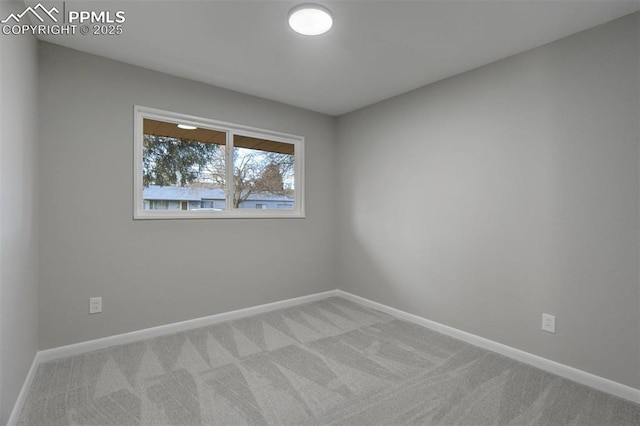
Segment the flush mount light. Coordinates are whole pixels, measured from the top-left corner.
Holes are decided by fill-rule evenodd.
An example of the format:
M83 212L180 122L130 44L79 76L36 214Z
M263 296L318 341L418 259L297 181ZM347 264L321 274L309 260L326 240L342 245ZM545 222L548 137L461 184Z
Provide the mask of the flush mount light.
M288 23L291 28L300 34L313 36L323 34L330 30L333 24L333 18L331 12L325 7L315 4L303 4L292 9L289 13Z
M181 129L190 130L194 130L198 128L195 126L184 124L178 124L177 127Z

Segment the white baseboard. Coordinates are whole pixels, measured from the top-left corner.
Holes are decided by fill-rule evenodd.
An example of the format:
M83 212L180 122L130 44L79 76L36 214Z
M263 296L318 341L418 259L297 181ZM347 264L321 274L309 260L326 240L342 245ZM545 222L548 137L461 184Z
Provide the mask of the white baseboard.
M15 426L17 423L23 407L28 391L30 388L40 361L38 352L35 356L24 382L9 418L6 426Z
M271 311L314 301L338 295L338 290L328 291L270 303L189 320L154 327L107 337L39 351L40 363L64 357L76 355L116 345L124 344L159 336L171 334L206 326L226 321L233 320Z
M619 397L640 404L640 390L557 362L463 331L395 308L340 290L336 290L337 295L346 299L383 312L395 317L430 329L474 345L500 354L576 382Z

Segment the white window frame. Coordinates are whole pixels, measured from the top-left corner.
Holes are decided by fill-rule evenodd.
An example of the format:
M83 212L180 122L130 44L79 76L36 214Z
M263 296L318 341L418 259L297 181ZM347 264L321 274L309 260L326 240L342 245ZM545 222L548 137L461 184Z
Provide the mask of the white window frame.
M234 218L305 218L304 199L304 137L256 128L168 111L138 105L134 105L134 177L133 181L134 207L133 215L134 219L211 219ZM203 128L225 132L227 136L226 141L227 186L225 190L227 211L215 211L180 210L174 211L144 210L143 197L143 124L144 118L173 123L181 123ZM295 185L293 210L261 209L234 209L231 203L233 186L233 161L232 156L234 135L238 135L287 143L294 145L294 179Z

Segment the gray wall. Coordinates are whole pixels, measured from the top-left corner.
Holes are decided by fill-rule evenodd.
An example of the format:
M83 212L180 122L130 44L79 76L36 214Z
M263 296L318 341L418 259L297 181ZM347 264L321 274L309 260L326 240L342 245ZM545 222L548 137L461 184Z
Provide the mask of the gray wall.
M38 348L38 269L37 191L37 42L33 36L4 36L0 37L0 267L0 424L6 424ZM0 16L4 17L13 12L22 12L24 4L1 2L0 7Z
M639 189L639 17L638 13L553 43L440 82L341 117L338 122L338 164L340 187L339 288L450 326L635 387L640 387ZM556 336L540 330L542 311L558 315Z
M44 349L333 289L336 285L334 254L335 235L334 118L151 71L42 42L40 50L41 226L40 349ZM132 220L133 108L135 104L305 136L307 219ZM104 313L88 316L89 296L102 296Z

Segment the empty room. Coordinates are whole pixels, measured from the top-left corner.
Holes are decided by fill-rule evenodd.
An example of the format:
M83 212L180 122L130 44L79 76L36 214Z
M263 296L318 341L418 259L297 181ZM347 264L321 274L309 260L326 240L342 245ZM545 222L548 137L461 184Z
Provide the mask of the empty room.
M640 0L460 0L258 1L150 0L92 1L0 0L0 425L640 425Z

